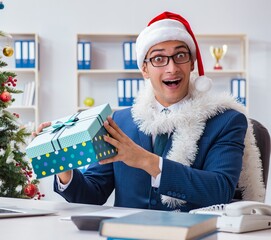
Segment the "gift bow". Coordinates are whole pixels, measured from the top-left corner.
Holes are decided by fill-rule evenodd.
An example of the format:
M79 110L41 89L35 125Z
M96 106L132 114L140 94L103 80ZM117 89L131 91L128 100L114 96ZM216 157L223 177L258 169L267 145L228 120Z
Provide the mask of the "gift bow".
M57 121L54 125L53 123L52 128L54 128L53 132L51 133L54 133L60 130L61 128L74 125L79 119L78 117L72 117L72 118L68 120L65 122Z

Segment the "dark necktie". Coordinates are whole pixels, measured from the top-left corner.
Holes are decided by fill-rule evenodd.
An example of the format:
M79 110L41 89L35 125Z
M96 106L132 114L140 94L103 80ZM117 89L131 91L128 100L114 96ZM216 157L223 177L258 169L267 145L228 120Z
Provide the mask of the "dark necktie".
M160 134L156 136L154 144L153 152L158 155L161 156L162 156L163 153L167 142L168 140L168 133L163 133L165 134ZM163 114L167 114L165 115L169 114L170 110L166 108L164 108L161 112Z
M163 153L167 142L168 140L168 133L163 133L165 134L161 134L156 136L153 150L154 153L160 156L162 156Z

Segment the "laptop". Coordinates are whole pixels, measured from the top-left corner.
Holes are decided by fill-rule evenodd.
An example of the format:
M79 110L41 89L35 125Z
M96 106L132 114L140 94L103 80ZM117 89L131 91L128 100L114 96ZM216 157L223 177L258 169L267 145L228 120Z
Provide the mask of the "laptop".
M3 218L8 218L21 217L38 216L47 215L51 215L56 213L55 211L38 209L19 208L12 206L13 207L5 206L0 206L0 219Z

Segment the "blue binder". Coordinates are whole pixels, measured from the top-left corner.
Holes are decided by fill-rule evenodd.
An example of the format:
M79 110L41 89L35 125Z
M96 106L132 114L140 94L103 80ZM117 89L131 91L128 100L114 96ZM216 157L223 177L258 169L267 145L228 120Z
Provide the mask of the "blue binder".
M238 102L242 103L245 107L246 105L246 79L242 78L235 78L231 80L231 92L232 96L234 96Z
M118 79L117 82L118 96L118 100L119 106L131 106L133 102L132 101L132 84L131 79Z
M136 44L135 42L131 42L130 44L131 48L131 68L134 69L138 69L136 55Z
M22 46L22 63L21 67L24 68L28 68L29 66L29 47L28 40L23 40L22 42L21 40Z
M137 64L136 55L135 42L127 41L129 42L123 42L123 55L124 65L124 69L138 69Z
M131 79L132 83L132 104L133 104L136 97L137 97L138 93L143 87L145 83L143 78L133 78L135 79Z
M31 68L35 68L35 41L33 40L29 40L28 43L28 54L29 58L28 67Z
M77 45L77 68L80 69L91 69L91 42L78 42Z
M144 83L144 79L140 78L128 78L126 79L117 79L117 83L118 99L118 105L121 106L132 106L137 95L139 90L143 87Z
M118 105L121 106L125 106L124 90L124 84L125 80L123 79L117 79L117 87L118 101Z
M139 87L139 79L131 79L131 86L132 84L131 89L132 93L131 97L132 97L131 101L132 99L132 104L133 104L136 97L138 93Z
M124 90L125 106L132 106L133 102L132 95L132 80L130 79L125 79L124 82Z
M15 67L17 68L21 68L22 66L22 41L20 40L16 40L15 43Z
M125 69L129 69L131 68L130 64L131 60L130 47L130 42L124 42L123 45L123 51L124 67Z
M77 45L77 68L80 69L84 69L84 44L83 42L78 42Z
M84 69L91 69L91 42L84 42L84 48L83 46L84 52L83 56L84 62Z

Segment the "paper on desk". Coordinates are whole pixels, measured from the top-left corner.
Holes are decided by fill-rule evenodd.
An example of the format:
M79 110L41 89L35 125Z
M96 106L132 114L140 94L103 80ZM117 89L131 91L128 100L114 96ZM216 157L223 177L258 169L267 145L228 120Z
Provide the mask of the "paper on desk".
M128 209L114 208L110 208L108 209L102 210L100 211L90 212L82 214L76 214L79 215L85 216L83 215L92 216L98 216L111 217L115 217L115 218L124 216L136 213L143 211L142 209ZM70 216L68 217L61 218L61 220L71 220L71 218Z

